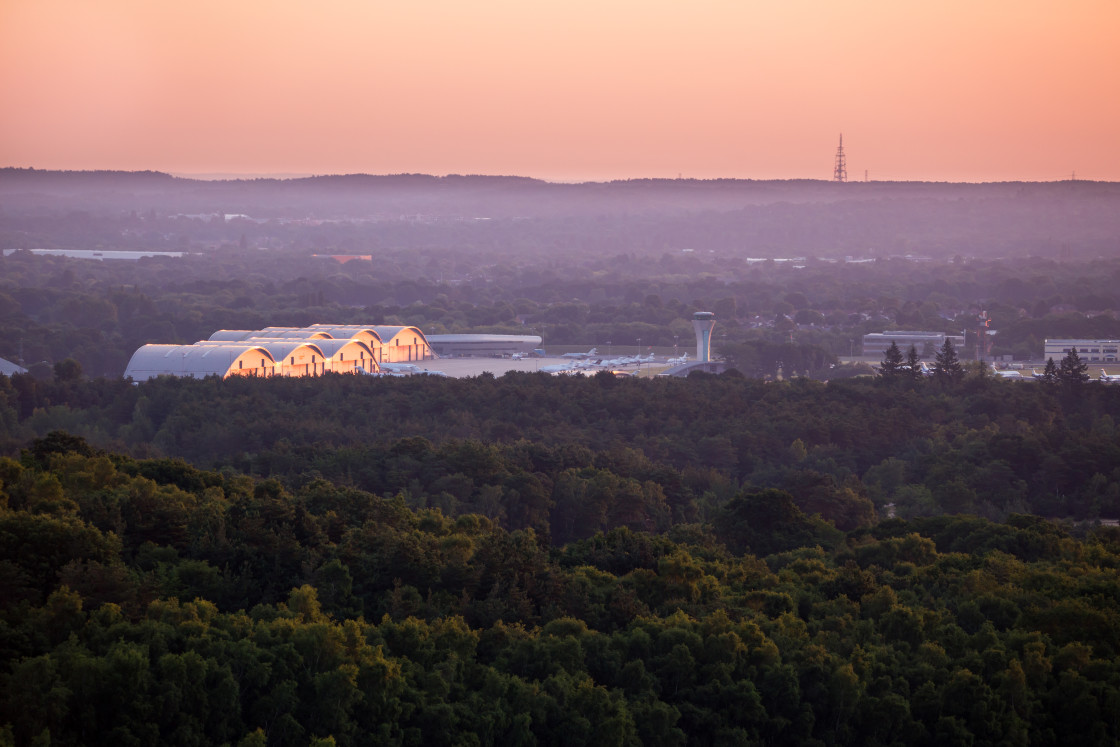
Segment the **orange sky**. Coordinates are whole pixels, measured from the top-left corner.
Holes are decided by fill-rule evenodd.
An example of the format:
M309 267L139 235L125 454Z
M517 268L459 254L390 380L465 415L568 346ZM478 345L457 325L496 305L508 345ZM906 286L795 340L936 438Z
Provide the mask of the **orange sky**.
M516 174L557 180L650 177L831 178L838 133L844 133L850 178L976 181L1081 179L1120 179L1120 0L940 0L920 3L907 0L289 0L0 0L0 165L57 169L149 169L179 173L461 173Z

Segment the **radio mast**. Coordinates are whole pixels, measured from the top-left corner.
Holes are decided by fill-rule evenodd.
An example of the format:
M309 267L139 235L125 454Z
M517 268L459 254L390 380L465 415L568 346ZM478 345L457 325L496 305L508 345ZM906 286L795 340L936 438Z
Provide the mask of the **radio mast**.
M840 135L839 146L836 153L834 172L834 181L839 182L847 182L846 159L843 148L842 132Z

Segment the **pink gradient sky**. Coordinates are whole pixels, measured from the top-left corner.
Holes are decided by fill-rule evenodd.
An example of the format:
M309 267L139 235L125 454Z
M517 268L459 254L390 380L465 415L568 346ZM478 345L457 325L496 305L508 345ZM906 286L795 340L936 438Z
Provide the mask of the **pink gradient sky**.
M514 174L557 180L645 177L831 178L838 133L844 132L850 178L967 181L1089 179L1120 180L1120 0L940 0L922 3L905 0L347 0L0 0L0 165L54 169L150 169L183 174L465 173Z

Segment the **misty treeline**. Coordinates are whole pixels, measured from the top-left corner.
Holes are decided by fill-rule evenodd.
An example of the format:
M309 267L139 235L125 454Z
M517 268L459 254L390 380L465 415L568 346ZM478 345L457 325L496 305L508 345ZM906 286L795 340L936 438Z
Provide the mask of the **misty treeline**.
M508 529L535 528L558 545L619 526L659 533L679 524L708 520L742 487L786 489L802 511L850 531L890 515L910 517L971 512L998 521L1015 512L1082 521L1120 517L1120 387L1094 382L1052 385L1002 380L973 368L960 381L853 379L821 383L805 379L769 383L735 374L620 380L608 374L588 378L515 373L466 379L423 377L383 379L334 374L314 379L158 379L134 385L119 379L0 377L0 445L9 454L28 439L61 429L85 438L97 446L136 456L177 457L207 469L231 469L293 488L321 479L384 496L400 495L411 508L438 508L447 516L478 513Z
M999 333L992 353L1038 358L1044 337L1117 337L1119 263L1114 258L1120 233L1120 186L1106 183L966 184L634 180L599 184L554 184L514 177L344 176L283 180L197 181L157 173L55 172L0 168L0 249L15 253L0 259L0 357L35 365L42 374L67 357L78 361L88 376L120 376L132 352L144 343L191 343L220 329L320 323L413 323L428 332L528 332L542 335L545 345L689 346L693 311L714 311L720 320L713 346L750 376L775 376L779 367L827 379L834 357L857 353L861 334L885 329L974 330L976 313L985 308ZM18 249L184 250L188 257L102 262L26 255ZM370 255L343 265L315 255ZM795 353L770 347L779 343L805 349ZM875 262L846 265L845 256Z
M691 315L696 310L715 311L718 321L712 346L749 376L775 376L781 363L785 372L830 379L836 357L858 354L863 333L891 329L922 329L968 335L963 355L968 357L977 313L984 308L997 331L992 354L1039 359L1045 337L1120 337L1119 301L1120 260L1065 261L1031 258L1004 261L962 260L920 262L898 258L858 264L807 261L804 266L698 254L665 253L647 262L630 253L583 259L565 254L482 263L457 245L425 251L382 250L370 261L355 260L343 265L307 250L217 250L187 257L104 262L16 253L0 258L0 357L49 370L54 363L73 357L89 376L120 376L133 352L144 343L192 343L220 329L251 329L322 322L417 325L427 333L494 332L541 334L545 346L651 346L689 350L692 345Z
M170 459L139 460L98 449L71 435L55 431L0 462L0 738L3 744L460 745L816 744L863 745L1114 744L1120 736L1119 531L1109 527L1076 533L1043 519L1012 513L1002 523L965 515L893 519L844 531L800 509L788 491L737 489L709 516L653 533L622 526L556 547L540 529L511 529L484 515L408 507L416 482L469 465L508 474L500 491L526 489L531 461L578 464L588 457L543 447L389 441L380 454L398 491L385 496L315 478L290 487L228 469L207 472ZM602 454L603 466L568 467L569 480L599 481L633 468Z
M155 173L93 172L54 172L0 168L0 224L6 246L41 247L173 249L243 244L270 248L331 247L356 254L391 247L418 250L455 246L465 253L544 258L559 252L588 258L632 251L644 260L684 249L734 256L879 256L916 254L945 258L958 255L983 257L1066 254L1083 259L1113 252L1120 227L1120 184L1077 181L1042 183L962 184L881 182L840 184L810 180L762 181L743 180L637 179L603 183L559 184L515 177L399 175L393 176L348 175L300 179L192 180Z

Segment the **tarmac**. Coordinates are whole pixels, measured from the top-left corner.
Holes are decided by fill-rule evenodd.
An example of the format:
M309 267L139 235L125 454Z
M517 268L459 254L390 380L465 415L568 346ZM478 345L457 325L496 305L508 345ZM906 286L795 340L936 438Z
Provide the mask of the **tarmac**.
M519 360L504 358L465 357L461 358L441 358L413 363L421 371L439 372L451 377L460 378L475 377L487 372L497 377L511 371L532 372L539 371L542 367L561 365L573 363L573 359L557 357L523 358ZM641 365L641 375L646 376L647 372L663 370L667 364L655 361ZM638 365L630 365L621 370L638 373L639 369ZM598 369L590 369L586 372L593 375Z

